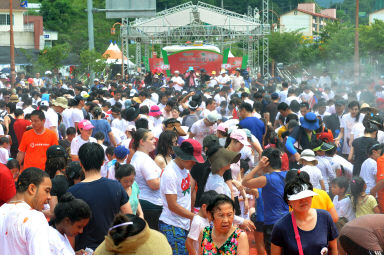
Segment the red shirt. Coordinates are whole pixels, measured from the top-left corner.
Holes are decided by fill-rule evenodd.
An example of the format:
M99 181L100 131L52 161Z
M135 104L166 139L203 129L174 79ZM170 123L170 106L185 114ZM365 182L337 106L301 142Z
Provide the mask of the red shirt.
M31 121L23 119L16 119L14 123L14 130L19 144L21 142L23 135L26 130L27 126L29 126L31 125Z
M0 206L9 201L16 193L15 183L11 172L5 165L1 164L0 165Z

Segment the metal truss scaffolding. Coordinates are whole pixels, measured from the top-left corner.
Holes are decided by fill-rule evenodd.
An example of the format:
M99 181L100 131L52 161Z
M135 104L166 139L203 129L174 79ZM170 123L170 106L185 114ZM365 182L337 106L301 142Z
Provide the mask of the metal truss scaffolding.
M260 23L260 16L257 8L252 12L252 8L248 8L248 15L243 15L221 8L201 2L198 2L195 6L191 1L177 6L157 13L155 17L147 19L137 19L125 26L124 19L123 21L125 33L123 33L124 41L136 41L136 64L141 67L142 53L141 46L144 45L144 52L145 56L152 56L147 51L149 45L157 44L162 46L175 45L182 45L187 42L202 41L206 44L210 44L215 45L222 50L234 44L243 44L244 54L248 54L248 64L252 73L259 71L263 74L268 73L268 66L264 62L264 55L268 61L268 56L263 53L263 59L261 67L257 64L262 61L259 61L258 43L263 45L263 52L269 52L264 50L268 45L268 41L264 42L265 36L270 33L270 26L268 22L268 10L263 10L263 15ZM268 8L268 0L263 0L263 8Z

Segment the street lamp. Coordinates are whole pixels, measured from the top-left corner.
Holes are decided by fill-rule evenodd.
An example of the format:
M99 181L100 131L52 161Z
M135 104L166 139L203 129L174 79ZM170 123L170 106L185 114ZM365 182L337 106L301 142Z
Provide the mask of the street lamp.
M117 23L114 23L111 29L111 35L115 35L116 32L115 25L120 25L120 31L121 47L121 54L122 52L121 61L122 59L121 66L121 74L123 78L124 76L124 59L123 46L124 48L123 44L122 31L122 24L119 22L115 22Z

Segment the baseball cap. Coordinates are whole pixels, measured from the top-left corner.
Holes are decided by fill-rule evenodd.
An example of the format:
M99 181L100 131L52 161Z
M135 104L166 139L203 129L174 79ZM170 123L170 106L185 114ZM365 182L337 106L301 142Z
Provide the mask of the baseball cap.
M80 96L84 98L85 99L89 97L90 96L86 91L82 91L80 94Z
M217 136L213 135L210 135L206 136L203 140L203 147L208 147L208 148L212 146L220 146L219 142L219 138Z
M240 129L236 129L232 131L230 135L230 138L234 139L238 141L244 145L245 146L250 145L249 141L248 143L246 132Z
M216 71L212 71L211 74L216 75Z
M276 92L275 92L271 94L271 99L275 100L279 98L279 94Z
M175 152L176 156L182 159L183 160L192 160L199 163L203 163L205 162L205 158L202 154L202 147L200 143L196 140L192 139L187 139L182 142L180 146L173 146L173 151Z
M324 142L323 141L321 145L317 147L312 149L312 151L328 151L334 148L334 145L329 144Z
M216 123L218 119L218 115L214 112L210 112L207 116L206 118L209 122L214 123Z
M121 146L117 146L114 150L114 153L116 157L116 158L120 159L124 159L129 153L129 149L126 148L126 147L119 145Z
M309 186L306 184L302 184L300 189L295 189L293 190L293 194L288 194L287 197L288 200L291 201L299 200L304 198L311 197L318 195L317 193L309 189Z
M46 152L47 159L55 158L60 157L67 157L66 153L65 148L59 145L53 145L48 148Z
M227 131L227 125L224 123L220 123L217 128L218 131L221 131L226 133Z
M81 121L80 121L78 125L79 129L89 130L94 128L94 127L90 121L88 120L83 120Z
M49 107L49 102L47 101L41 101L40 104L40 106L45 106Z

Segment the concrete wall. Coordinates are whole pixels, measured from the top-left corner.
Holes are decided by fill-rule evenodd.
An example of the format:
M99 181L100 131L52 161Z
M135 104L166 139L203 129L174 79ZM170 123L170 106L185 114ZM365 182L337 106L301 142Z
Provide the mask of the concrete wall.
M17 11L13 13L14 19L14 31L24 31L24 19L23 12L17 12ZM0 32L7 31L11 30L10 29L10 26L8 25L0 25ZM0 11L0 14L9 14L9 12L4 11Z
M374 13L369 15L369 24L375 23L374 22L375 19L379 20L384 21L384 10L379 10L381 11L378 11Z
M15 31L14 33L14 37L15 47L18 48L32 49L35 48L34 39L34 32L19 32ZM10 39L9 32L0 32L0 46L10 46Z
M308 14L297 11L292 11L280 17L280 32L290 32L299 30L304 36L312 36L312 16Z

